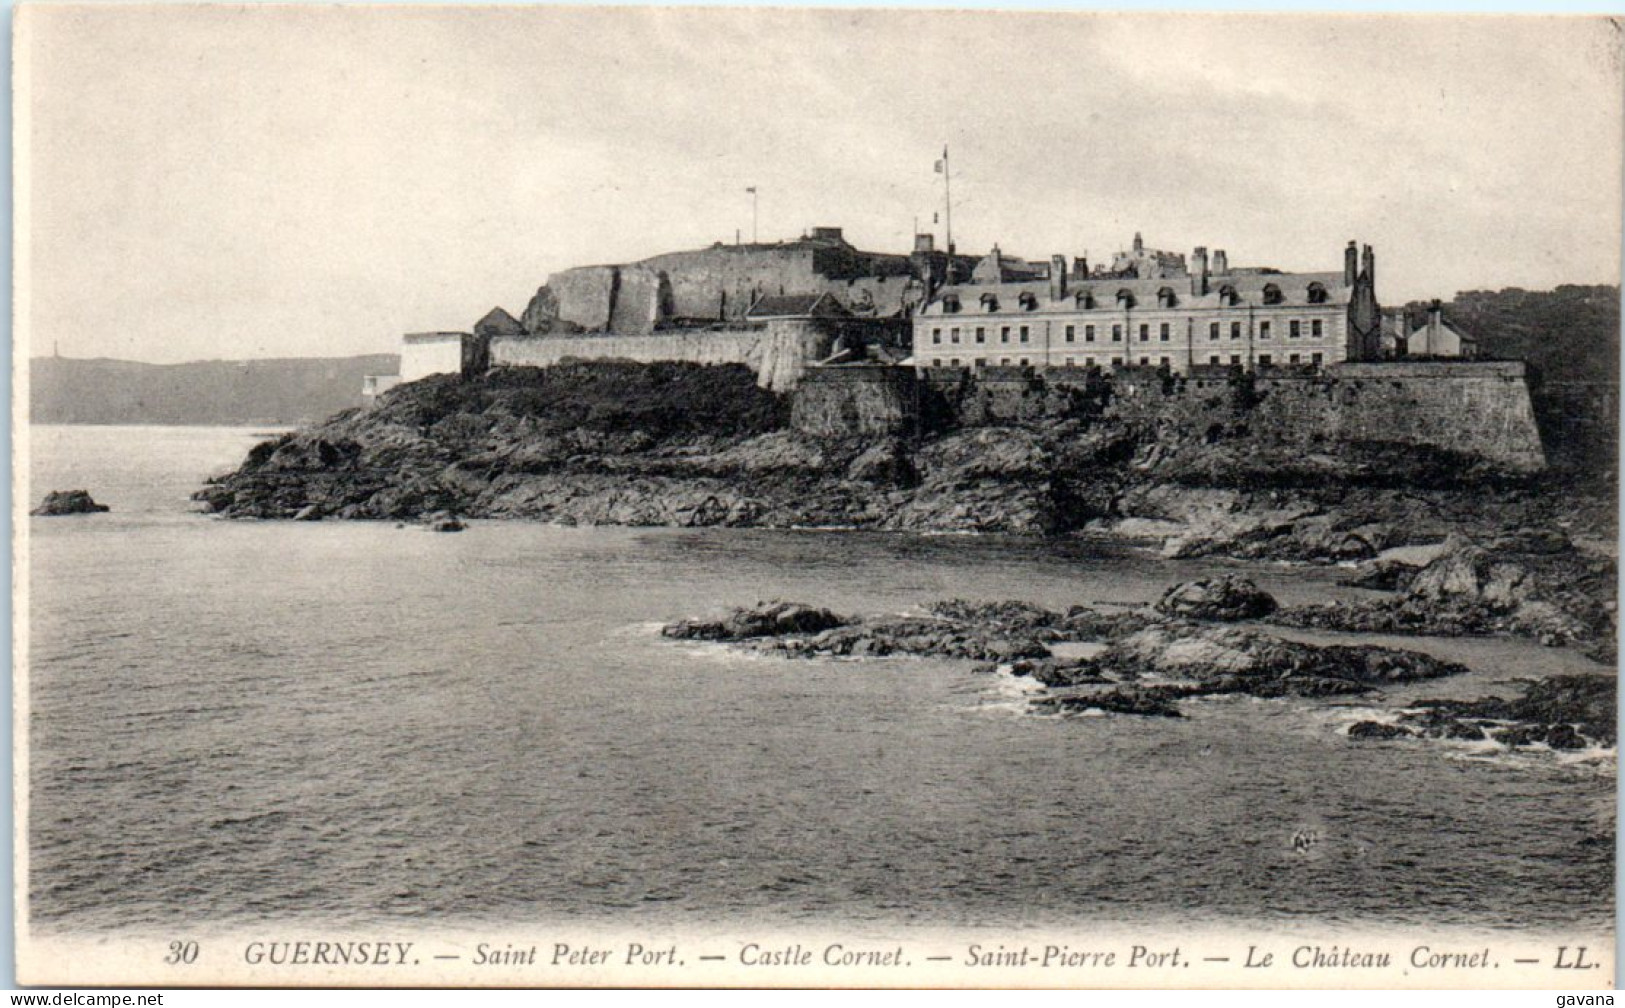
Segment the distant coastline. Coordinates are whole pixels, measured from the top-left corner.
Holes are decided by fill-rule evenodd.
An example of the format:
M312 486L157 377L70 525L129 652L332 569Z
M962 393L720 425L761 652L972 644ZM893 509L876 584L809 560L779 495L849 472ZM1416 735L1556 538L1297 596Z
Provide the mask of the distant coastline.
M180 364L158 364L103 358L36 357L30 360L30 421L39 424L252 426L294 426L309 423L361 404L362 379L367 374L394 373L399 358L391 353L348 357L189 362Z

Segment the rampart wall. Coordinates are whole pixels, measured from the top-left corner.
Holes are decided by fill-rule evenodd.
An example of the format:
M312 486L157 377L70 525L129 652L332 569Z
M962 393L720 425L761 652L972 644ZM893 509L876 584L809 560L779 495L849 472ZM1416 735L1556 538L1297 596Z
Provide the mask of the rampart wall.
M795 392L792 404L792 425L797 431L819 437L908 435L918 431L921 387L910 369L878 364L853 364L808 368Z
M808 363L829 355L834 336L810 324L778 321L747 329L669 331L646 335L598 334L528 337L497 337L492 340L490 356L492 366L548 366L566 361L616 359L640 362L681 361L703 364L744 364L756 372L761 386L783 392L794 386Z
M1309 445L1320 442L1382 441L1431 446L1487 458L1514 470L1533 471L1545 466L1545 456L1534 415L1524 365L1520 362L1341 363L1319 374L1256 375L1249 385L1218 377L1169 380L1152 374L1135 381L1116 380L1108 414L1125 419L1151 419L1184 425L1193 433L1242 422L1254 436Z
M1356 441L1394 442L1430 446L1482 457L1517 472L1543 469L1546 462L1523 366L1516 362L1431 362L1338 365L1324 372L1230 376L1218 371L1187 376L1164 375L1153 369L1125 369L1109 376L1084 369L1035 370L1018 368L890 370L884 396L915 401L913 422L959 427L1030 423L1048 419L1102 415L1115 419L1171 425L1197 438L1213 431L1305 446ZM890 408L877 405L880 377L844 368L815 369L797 392L797 427L807 433L830 433L849 423L846 433L890 432L897 423Z

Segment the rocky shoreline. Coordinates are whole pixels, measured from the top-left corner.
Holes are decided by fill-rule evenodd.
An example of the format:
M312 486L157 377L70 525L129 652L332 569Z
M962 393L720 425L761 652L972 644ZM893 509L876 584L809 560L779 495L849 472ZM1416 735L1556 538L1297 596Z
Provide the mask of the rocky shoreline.
M1526 636L1612 660L1615 618L1612 487L1558 488L1550 479L1495 472L1480 463L1407 446L1354 443L1311 451L1257 437L1212 443L1195 432L1063 411L1020 424L925 431L918 437L813 437L790 427L787 398L758 388L743 367L602 363L504 369L470 381L442 375L398 387L370 411L354 411L256 446L238 469L211 481L194 495L207 512L229 518L456 522L468 518L520 519L570 525L817 527L1040 536L1100 536L1157 549L1166 556L1319 564L1364 564L1350 582L1378 593L1370 601L1290 608L1266 617L1282 625L1367 632Z
M1109 614L1078 605L1062 613L1019 601L980 603L951 600L932 604L923 615L845 616L803 604L775 601L737 610L718 620L684 620L662 628L666 638L720 642L782 657L868 659L892 656L935 657L976 661L983 673L1003 672L1032 681L1039 690L1026 701L1034 713L1091 713L1183 718L1182 700L1237 694L1266 699L1381 698L1385 688L1468 673L1467 667L1415 651L1370 645L1319 645L1281 639L1259 628L1180 618L1154 608ZM1542 743L1555 750L1614 745L1615 677L1598 673L1532 681L1521 698L1489 697L1477 700L1423 700L1399 711L1393 721L1361 721L1346 731L1352 740L1431 739L1490 740L1512 749ZM1268 597L1243 581L1216 580L1170 587L1162 601L1227 591ZM1091 642L1099 649L1087 657L1058 658L1053 644Z

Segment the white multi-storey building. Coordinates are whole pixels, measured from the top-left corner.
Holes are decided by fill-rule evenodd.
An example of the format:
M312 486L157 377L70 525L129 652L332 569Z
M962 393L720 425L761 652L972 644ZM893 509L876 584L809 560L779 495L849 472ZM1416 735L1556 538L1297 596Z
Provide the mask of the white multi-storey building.
M998 283L947 284L937 289L913 322L913 363L921 368L1010 366L1100 368L1165 365L1181 374L1195 367L1239 365L1248 369L1324 365L1381 356L1381 318L1374 291L1374 256L1368 245L1362 253L1350 241L1341 273L1286 273L1269 270L1228 270L1222 251L1214 256L1219 269L1210 271L1207 249L1196 248L1188 275L1151 277L1067 274L1065 257L1052 257L1048 279Z

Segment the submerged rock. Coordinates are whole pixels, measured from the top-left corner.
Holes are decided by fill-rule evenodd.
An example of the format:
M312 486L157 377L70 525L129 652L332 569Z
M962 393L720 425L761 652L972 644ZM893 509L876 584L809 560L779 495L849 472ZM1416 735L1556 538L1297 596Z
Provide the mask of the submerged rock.
M1192 689L1183 687L1138 687L1130 686L1103 692L1081 695L1041 697L1032 701L1032 706L1038 711L1075 712L1094 710L1113 713L1179 718L1184 716L1176 704L1176 700L1196 694Z
M427 515L422 521L423 526L432 531L441 532L458 532L466 529L465 523L453 513L447 512L437 512Z
M86 490L73 490L69 491L50 491L40 505L29 513L35 516L54 516L110 512L110 507L96 502Z
M673 638L730 641L798 634L816 633L845 625L846 619L828 610L785 601L760 602L754 607L736 609L722 620L712 621L687 620L667 625L661 631L664 636Z
M1278 608L1274 598L1257 587L1252 580L1236 575L1225 574L1220 576L1180 583L1170 587L1156 603L1156 610L1170 616L1204 620L1231 621L1254 619L1268 615Z
M1404 737L1412 737L1416 734L1404 726L1371 721L1361 721L1351 726L1347 732L1348 737L1354 738L1383 740Z
M1067 687L1085 685L1109 685L1114 681L1095 671L1086 659L1069 659L1043 658L1039 659L1020 659L1005 666L1012 675L1019 678L1029 677L1047 687Z

